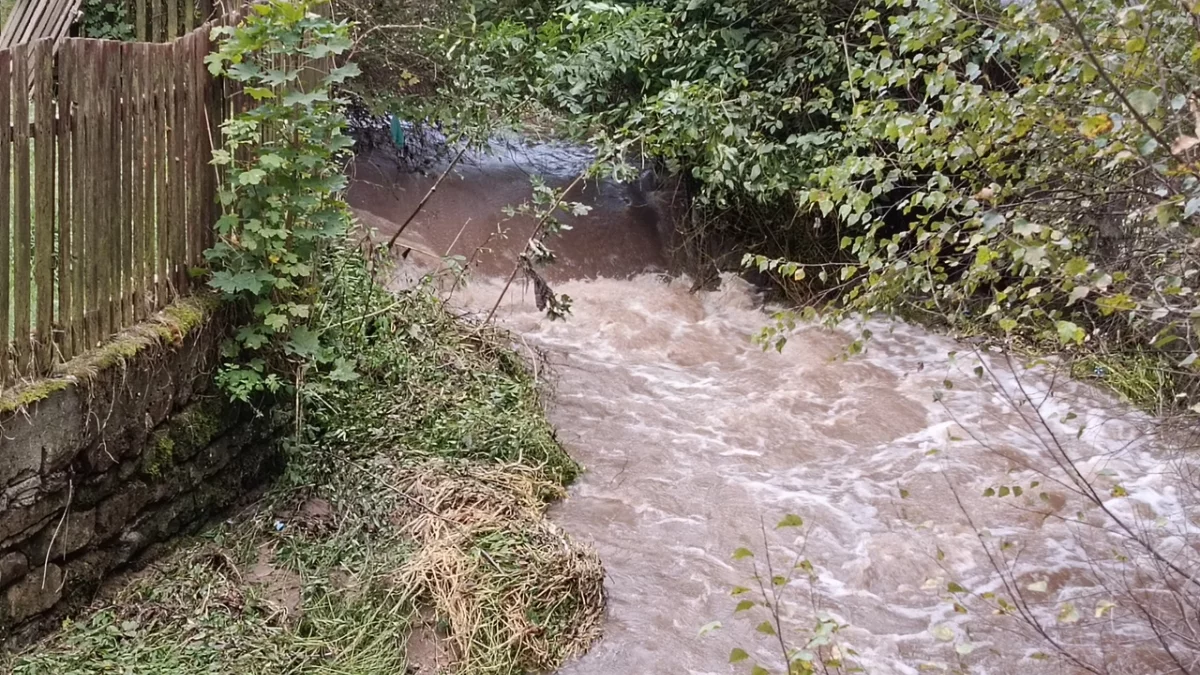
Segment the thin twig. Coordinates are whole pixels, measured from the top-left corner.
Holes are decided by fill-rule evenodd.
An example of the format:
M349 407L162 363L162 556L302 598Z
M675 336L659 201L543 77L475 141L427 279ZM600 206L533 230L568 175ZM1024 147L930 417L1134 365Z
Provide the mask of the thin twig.
M470 147L470 143L460 141L462 144L460 150L419 202L414 209L389 240L387 244L388 251L392 250L400 234L403 233L421 211L443 181L456 166Z
M560 193L556 198L549 209L544 212L537 222L526 243L525 247L519 255L515 265L500 293L482 325L491 322L502 301L522 267L522 262L525 252L540 233L544 225L549 219L563 204L566 196L586 175L586 170L578 175L567 188Z

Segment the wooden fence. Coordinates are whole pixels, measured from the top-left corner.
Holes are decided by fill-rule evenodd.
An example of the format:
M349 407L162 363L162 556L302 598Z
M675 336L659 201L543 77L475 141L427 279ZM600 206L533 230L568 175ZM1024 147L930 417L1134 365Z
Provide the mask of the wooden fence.
M166 304L192 283L188 270L203 263L202 251L210 245L215 212L216 177L210 164L211 142L224 115L225 97L202 64L210 46L207 27L170 43L158 44L69 39L62 41L56 59L49 39L0 51L0 118L10 122L0 125L0 193L9 195L9 209L0 209L0 261L9 261L8 272L0 276L0 385L45 373L57 362L71 358Z
M75 38L39 40L0 51L0 194L9 196L9 208L0 211L0 279L0 387L47 374L58 364L92 348L189 291L205 264L203 252L214 243L219 173L211 164L212 148L221 143L221 123L256 104L233 83L211 77L205 64L213 25L239 22L242 0L222 0L215 4L224 14L167 43L123 42ZM278 59L278 65L299 72L304 89L319 88L333 61L327 57L313 60L299 54ZM163 6L161 0L146 0L147 6Z

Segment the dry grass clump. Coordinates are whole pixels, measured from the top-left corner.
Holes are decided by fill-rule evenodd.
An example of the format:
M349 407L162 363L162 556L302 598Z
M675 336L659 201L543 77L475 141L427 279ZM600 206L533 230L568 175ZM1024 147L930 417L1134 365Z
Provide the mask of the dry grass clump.
M543 515L546 495L561 493L562 487L545 479L539 471L518 465L430 462L397 472L397 479L406 496L404 512L397 514L417 549L398 572L398 585L413 590L417 603L430 605L449 642L456 672L485 673L517 673L545 671L584 651L599 636L603 611L603 570L594 551L573 541Z
M414 592L414 602L430 608L445 636L458 673L525 673L550 669L583 651L599 636L604 603L604 572L593 550L576 543L544 516L545 494L563 489L526 467L483 465L472 462L431 462L397 471L397 481L406 496L406 506L397 516L416 549L397 573L397 584Z

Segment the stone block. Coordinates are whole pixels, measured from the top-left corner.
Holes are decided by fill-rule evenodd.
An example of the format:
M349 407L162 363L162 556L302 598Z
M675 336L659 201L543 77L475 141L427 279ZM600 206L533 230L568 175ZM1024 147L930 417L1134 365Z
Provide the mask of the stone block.
M19 507L11 505L0 517L0 548L8 546L4 542L19 536L23 538L25 531L36 528L41 523L57 515L67 502L68 494L66 490L48 495L37 495L36 488L30 497L34 502Z
M96 525L96 510L82 512L69 512L65 519L53 520L45 525L42 530L31 538L27 547L28 556L35 561L46 561L48 553L50 560L58 561L90 544L94 540Z
M19 579L28 571L29 567L28 558L23 554L19 552L10 552L0 558L0 587L7 586Z
M17 623L50 609L62 597L63 571L59 566L52 563L44 567L36 567L18 582L4 592L4 613L10 623Z
M78 385L72 385L64 390L53 394L37 403L29 419L29 430L34 438L33 442L42 453L41 472L48 473L60 471L69 466L81 448L85 437L86 413Z
M97 507L95 529L97 541L103 541L116 534L144 508L151 501L152 493L148 486L142 481L133 481L124 485L120 492L116 494Z
M39 474L26 475L5 488L3 494L9 508L23 508L34 504L42 493L43 481Z

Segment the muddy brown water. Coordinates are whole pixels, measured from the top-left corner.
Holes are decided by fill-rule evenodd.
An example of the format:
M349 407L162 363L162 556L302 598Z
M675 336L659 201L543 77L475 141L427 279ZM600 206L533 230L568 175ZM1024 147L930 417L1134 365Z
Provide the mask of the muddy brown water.
M551 322L534 309L530 292L519 284L501 304L498 319L517 336L518 347L544 352L552 374L551 421L586 472L552 514L571 534L595 545L606 567L609 604L605 635L589 653L562 668L563 675L748 673L747 664L729 665L730 649L741 646L766 665L778 665L773 640L753 630L765 617L759 609L735 616L731 588L750 584L750 561L730 558L736 547L750 547L764 563L760 522L765 522L775 565L801 547L818 580L788 585L787 619L800 630L819 614L846 624L837 637L843 655L873 673L900 673L948 670L997 673L1074 672L1071 666L1029 658L1050 649L1015 621L990 615L976 599L957 612L947 584L1004 594L1002 584L982 546L1008 543L1004 566L1021 586L1047 581L1031 607L1064 645L1115 663L1145 647L1144 638L1112 612L1094 620L1093 609L1107 597L1094 576L1113 544L1104 524L1085 512L1068 489L1039 474L1057 475L1041 444L1048 429L1062 437L1086 474L1105 486L1119 483L1131 493L1109 506L1142 524L1180 521L1191 505L1172 480L1171 462L1142 438L1146 419L1082 384L1052 380L1043 369L1026 369L910 325L869 322L875 337L864 355L843 359L851 331L802 326L781 353L765 352L750 340L770 315L748 284L729 276L716 292L690 293L688 280L667 280L664 223L615 184L588 184L579 196L596 208L555 244L561 261L547 271L557 290L574 298L573 317ZM404 238L427 251L475 256L474 277L453 301L476 312L490 308L532 223L504 216L502 208L528 198L528 173L540 171L562 185L587 157L556 147L534 147L496 158L478 158L446 182ZM403 221L435 177L406 174L370 157L359 160L349 199L364 222L387 236ZM1008 402L1024 386L1049 425L1041 429ZM1021 498L984 498L984 490L1002 485L1025 485ZM1054 620L1066 600L1075 603L1084 620L1063 625ZM788 512L802 516L805 529L776 531L773 524ZM981 381L974 372L981 363L995 370L995 380ZM700 629L714 620L723 626L701 637Z

